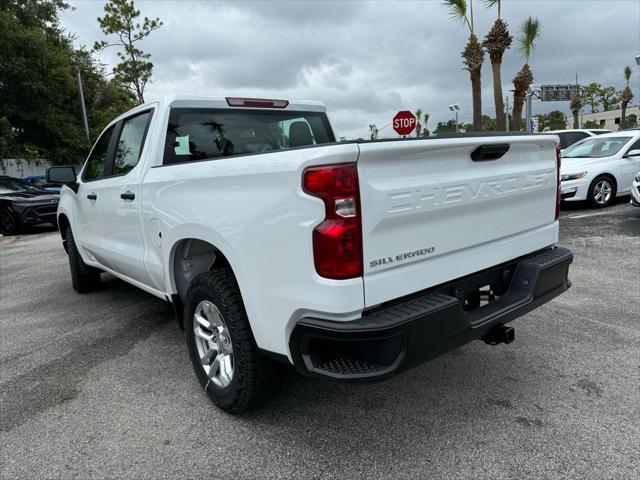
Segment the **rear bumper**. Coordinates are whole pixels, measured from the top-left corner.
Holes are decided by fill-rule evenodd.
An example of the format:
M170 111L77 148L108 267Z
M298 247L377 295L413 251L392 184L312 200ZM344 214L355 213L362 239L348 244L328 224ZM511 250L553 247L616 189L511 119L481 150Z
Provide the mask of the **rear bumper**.
M302 319L293 330L289 344L294 364L302 374L346 381L371 381L387 379L397 373L434 358L482 336L497 326L507 323L556 297L569 288L568 269L573 259L572 253L564 248L554 248L537 253L448 283L369 311L365 311L361 319L345 322L338 322L312 318ZM478 288L488 286L498 299L481 305Z

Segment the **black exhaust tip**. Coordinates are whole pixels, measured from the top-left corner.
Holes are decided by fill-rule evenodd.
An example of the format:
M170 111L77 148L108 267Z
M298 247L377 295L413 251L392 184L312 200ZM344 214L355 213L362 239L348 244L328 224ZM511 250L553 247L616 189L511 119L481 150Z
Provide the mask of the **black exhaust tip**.
M515 339L515 332L514 328L503 325L498 325L491 330L481 338L484 342L490 345L497 345L503 343L508 344L512 343Z

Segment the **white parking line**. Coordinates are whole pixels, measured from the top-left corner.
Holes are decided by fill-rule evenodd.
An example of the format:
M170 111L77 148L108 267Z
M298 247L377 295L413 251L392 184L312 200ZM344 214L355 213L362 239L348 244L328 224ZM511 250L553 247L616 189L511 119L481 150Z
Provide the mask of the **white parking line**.
M593 216L600 215L600 213L593 213L589 214L582 214L570 216L567 216L567 218L575 219L588 217Z
M565 218L576 219L594 216L608 215L609 214L615 209L609 208L610 209L606 209L599 211L581 214L569 215L563 216L560 218Z

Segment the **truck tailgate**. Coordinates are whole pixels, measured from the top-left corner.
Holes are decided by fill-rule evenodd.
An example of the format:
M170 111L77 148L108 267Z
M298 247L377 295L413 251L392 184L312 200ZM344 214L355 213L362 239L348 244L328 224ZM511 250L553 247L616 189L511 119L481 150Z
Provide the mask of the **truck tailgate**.
M557 138L550 136L493 136L370 143L361 143L358 161L362 219L365 306L369 307L485 269L551 245L557 241L558 229L555 214L557 187L556 152ZM508 151L496 159L491 159L490 150L504 151L508 144ZM483 152L489 152L488 158L479 158Z

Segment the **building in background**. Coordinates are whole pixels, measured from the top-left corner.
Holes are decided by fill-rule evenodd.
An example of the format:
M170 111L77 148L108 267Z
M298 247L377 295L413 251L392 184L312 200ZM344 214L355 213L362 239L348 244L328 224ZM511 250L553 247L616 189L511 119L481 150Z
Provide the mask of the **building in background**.
M621 119L621 109L620 109L606 111L593 113L583 113L579 115L580 124L580 128L602 128L614 131L618 131ZM629 126L640 126L640 106L628 106L626 113L627 123L631 120L635 123ZM573 128L573 117L568 116L566 122L566 128Z

